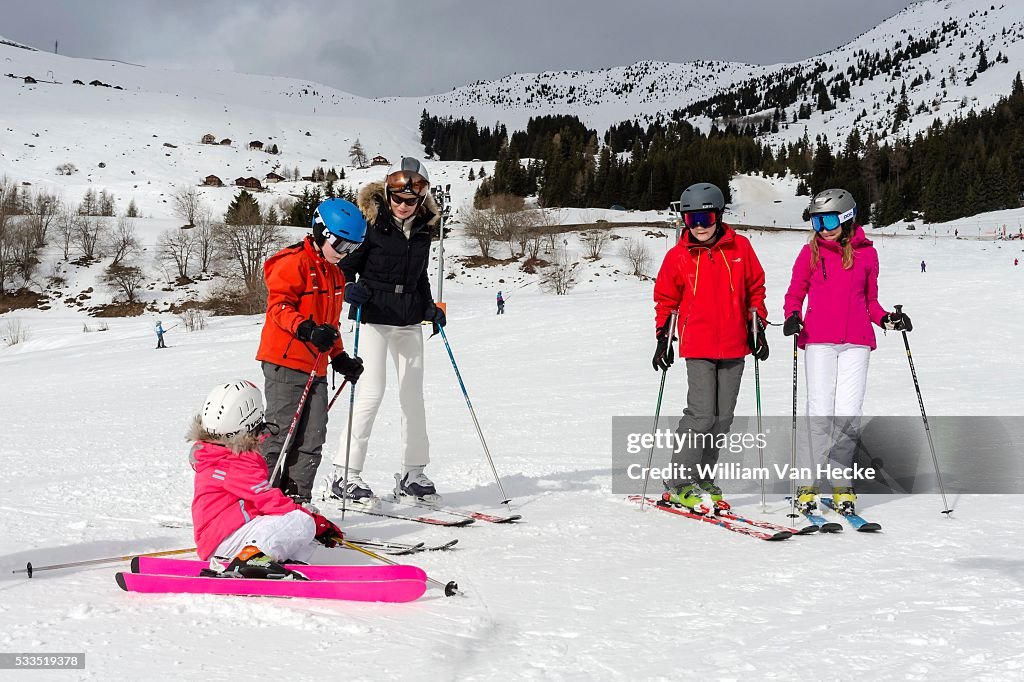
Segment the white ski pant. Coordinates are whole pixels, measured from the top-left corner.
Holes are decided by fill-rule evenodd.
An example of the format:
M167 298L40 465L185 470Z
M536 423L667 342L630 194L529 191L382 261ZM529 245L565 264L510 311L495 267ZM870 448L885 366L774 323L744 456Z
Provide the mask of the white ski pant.
M359 472L363 470L373 424L386 389L387 360L389 355L396 368L402 417L402 457L404 466L423 466L429 463L429 443L427 435L423 391L424 367L424 344L422 326L418 324L405 326L363 324L360 333L359 355L364 361L364 371L356 385L353 411L351 447L349 468ZM344 466L348 433L347 429L342 435L335 457L335 465Z
M815 474L818 464L828 464L832 467L850 467L858 444L870 353L869 346L850 344L808 344L805 349L805 367L807 388L808 444L810 452L810 464ZM848 478L832 477L833 486L852 485Z
M316 547L314 540L316 526L310 514L300 510L294 510L286 514L258 516L250 520L220 543L214 552L214 556L232 559L247 546L252 545L257 547L274 561L281 562L287 560L308 561Z

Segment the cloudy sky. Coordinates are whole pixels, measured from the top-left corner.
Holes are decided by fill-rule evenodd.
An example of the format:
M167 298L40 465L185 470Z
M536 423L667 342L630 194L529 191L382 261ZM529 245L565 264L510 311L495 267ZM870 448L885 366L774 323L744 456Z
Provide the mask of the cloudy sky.
M799 60L824 52L844 43L912 3L908 0L589 0L514 0L507 2L456 0L363 0L233 0L102 0L0 0L0 36L51 51L58 40L61 55L108 58L155 66L202 67L309 79L367 97L440 93L477 80L492 80L513 72L613 67L648 59L678 62L700 59L717 59L766 64Z

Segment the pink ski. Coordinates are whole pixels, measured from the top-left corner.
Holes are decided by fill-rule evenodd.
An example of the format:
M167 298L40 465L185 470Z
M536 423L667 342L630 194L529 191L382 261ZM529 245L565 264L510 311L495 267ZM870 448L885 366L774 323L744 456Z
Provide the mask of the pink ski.
M286 564L287 568L300 572L311 580L348 581L377 581L401 579L426 581L427 575L420 567L409 565L300 565ZM133 558L131 564L131 572L138 574L154 574L172 576L199 577L201 570L209 567L209 562L200 560L178 559L142 556Z
M179 576L127 573L116 573L115 578L120 588L128 592L149 593L177 593L283 597L395 603L413 601L423 595L427 586L423 580L405 579L393 579L376 581L288 580Z

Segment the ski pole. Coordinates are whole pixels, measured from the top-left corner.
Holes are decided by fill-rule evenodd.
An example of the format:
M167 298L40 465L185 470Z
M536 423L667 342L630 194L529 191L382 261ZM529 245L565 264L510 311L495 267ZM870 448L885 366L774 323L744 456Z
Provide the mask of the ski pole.
M754 354L755 386L757 424L757 432L759 436L762 432L762 416L759 375L759 360L756 352ZM756 308L750 307L751 319L751 329L755 346L758 342L758 321ZM765 486L765 481L763 476L760 477L761 489L761 507L762 513L766 511ZM764 456L763 447L759 438L758 443L759 469L764 471Z
M503 499L501 503L508 505L511 501L506 494L502 486L500 478L497 472L473 407L470 400L468 393L455 360L451 347L447 339L443 326L437 326L440 332L445 345L454 370L458 380L479 437L487 460L489 464L495 479L501 495Z
M351 387L350 400L350 406L347 424L347 435L345 456L344 479L344 486L348 485L353 418L355 391L356 385L353 383ZM353 348L354 358L358 358L359 338L361 323L361 318L362 304L359 304L356 309L354 349ZM343 522L347 508L347 495L345 495L343 489L341 516Z
M662 371L654 420L654 424L652 428L652 433L656 432L659 419L663 396L667 375L668 367L665 367ZM647 467L645 470L644 483L640 500L640 511L644 511L644 506L646 502L646 493L648 486L655 445L652 443L648 458ZM676 308L671 315L669 327L669 334L668 349L671 350L674 338L679 311Z
M297 427L302 415L307 398L311 388L317 376L317 371L323 352L318 352L313 364L313 368L311 371L290 426L272 473L270 480L271 486L276 487L280 476L284 470L284 462L287 456L288 449L291 445Z
M132 554L121 556L96 559L33 567L32 562L28 562L25 569L16 569L11 572L15 574L20 573L27 573L27 578L32 578L35 571L60 569L105 563L111 563L130 560L136 557L157 557L188 553L196 551L195 547L161 551L139 554Z
M944 509L941 513L949 516L953 511L948 505L934 445L919 383L913 361L906 329L901 330L910 369L923 421L931 456L935 470L943 502ZM896 305L895 310L898 315L902 315L902 305Z
M793 472L795 472L797 463L797 399L798 377L798 338L799 334L794 334L793 341L793 376L792 425L791 438L792 444L791 459L791 493L790 497L791 501L791 510L787 517L794 518L798 516L796 512L796 479L792 477Z
M347 540L341 538L341 544L345 547L355 550L383 563L391 565L402 565L397 562L369 550ZM456 581L451 581L444 583L428 576L426 581L442 589L447 597L456 595L465 596L458 588Z
M348 382L347 378L338 388L330 401L328 405L327 409L328 413L340 395Z

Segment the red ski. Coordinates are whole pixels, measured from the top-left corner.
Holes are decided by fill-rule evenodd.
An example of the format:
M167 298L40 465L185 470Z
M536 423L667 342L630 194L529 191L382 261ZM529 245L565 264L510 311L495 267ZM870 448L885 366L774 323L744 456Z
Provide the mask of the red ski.
M650 498L646 498L645 504L669 513L718 526L734 532L764 540L774 541L787 539L792 536L792 532L785 530L768 532L740 523L735 523L729 520L713 516L708 516L691 512L685 509L669 505L663 501ZM633 502L640 503L642 497L638 495L630 495L628 499Z

